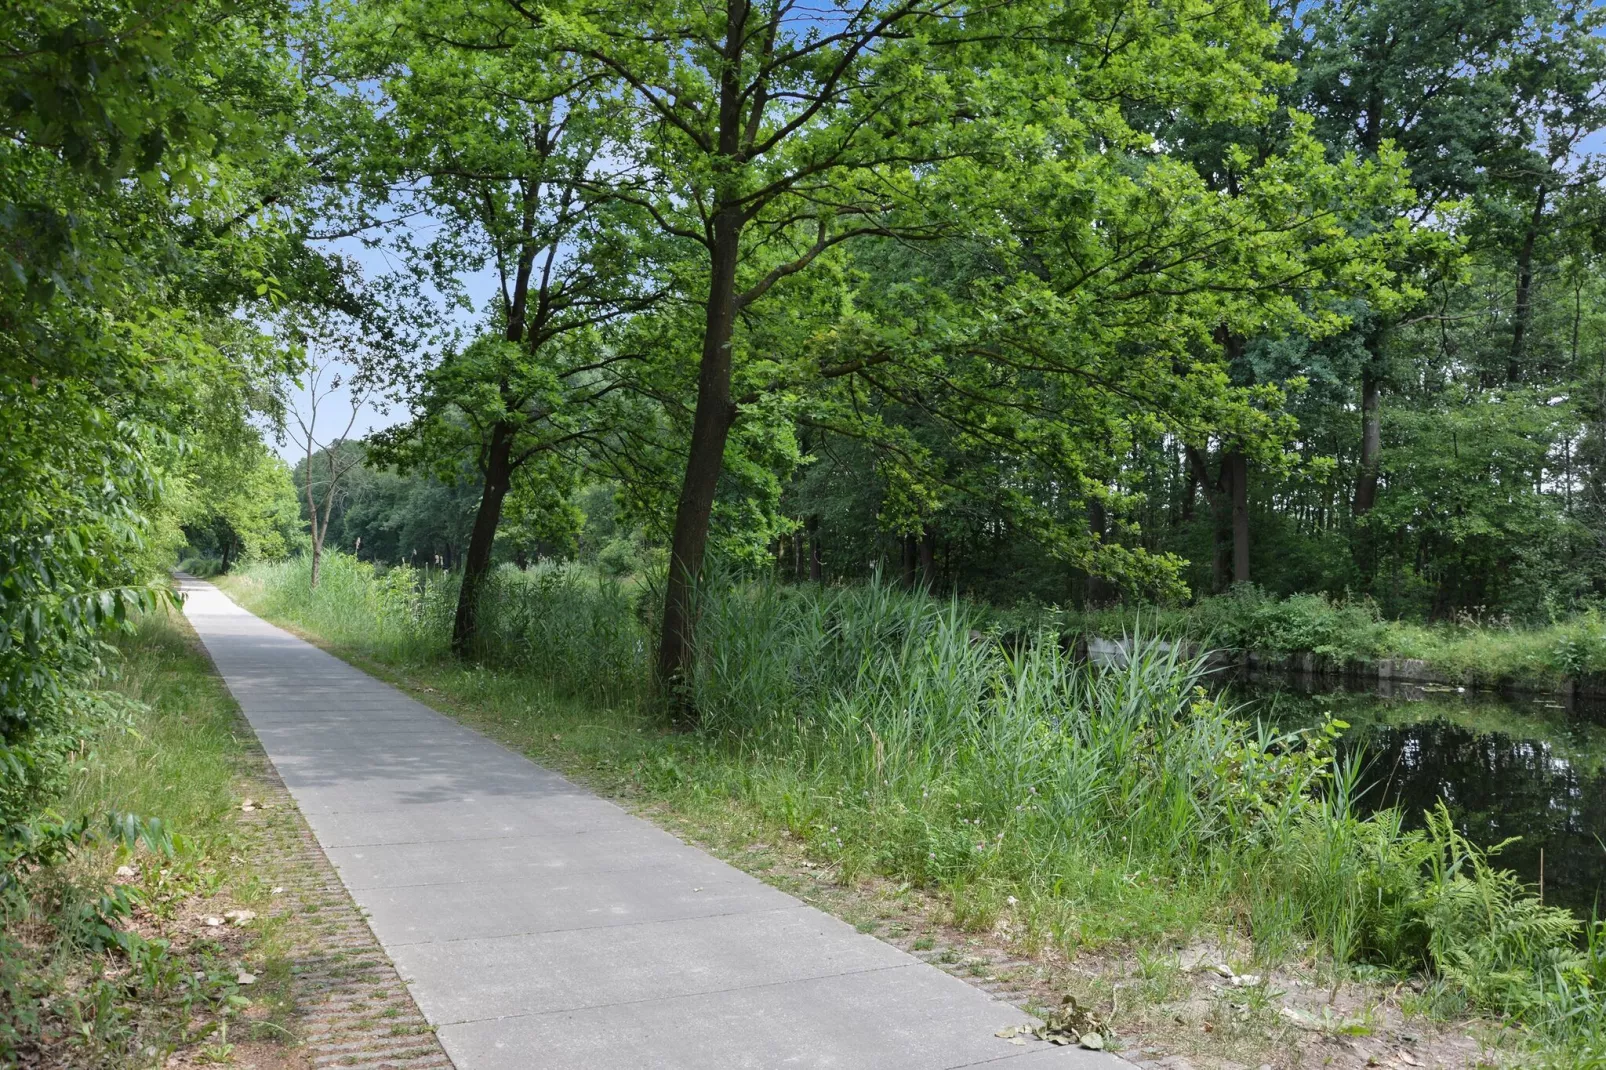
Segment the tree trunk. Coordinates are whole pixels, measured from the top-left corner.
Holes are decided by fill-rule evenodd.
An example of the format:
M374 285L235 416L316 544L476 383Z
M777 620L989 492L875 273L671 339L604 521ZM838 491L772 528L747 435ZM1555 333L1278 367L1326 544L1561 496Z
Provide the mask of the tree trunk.
M484 489L472 530L452 635L452 650L461 657L469 654L479 623L479 602L486 576L489 572L495 536L504 500L511 482L511 454L514 438L514 429L503 422L493 426L485 473Z
M823 561L819 529L819 515L810 516L808 523L809 543L809 578L812 583L823 583Z
M320 578L323 537L324 532L320 530L320 515L312 485L313 453L309 434L305 474L304 492L307 504L311 539L311 558L309 588L316 589Z
M1236 584L1251 582L1250 563L1250 529L1247 487L1247 458L1238 448L1224 452L1222 459L1223 478L1229 483L1231 506L1232 581Z
M1198 477L1191 465L1184 463L1183 490L1180 511L1180 519L1183 524L1193 521L1195 512L1196 494L1198 486Z
M1112 591L1109 582L1102 576L1090 571L1087 574L1084 595L1084 604L1090 608L1103 606L1112 601ZM1107 532L1107 515L1103 502L1095 498L1088 500L1087 507L1089 531L1096 540L1102 543Z
M1249 520L1247 502L1247 459L1239 442L1223 443L1220 452L1219 470L1213 502L1217 527L1217 582L1225 579L1230 564L1232 583L1250 583ZM1237 367L1246 350L1246 340L1224 324L1215 333L1234 378L1248 373Z
M934 560L935 554L935 537L930 527L923 528L919 544L919 569L922 584L929 590L934 590L936 585L936 573Z
M1374 343L1369 343L1374 353L1362 373L1362 436L1359 468L1352 507L1352 517L1359 521L1371 512L1376 502L1381 462L1380 367ZM1375 579L1376 558L1374 534L1365 524L1354 527L1351 536L1351 554L1365 587L1370 587Z
M1508 383L1517 383L1522 377L1522 360L1530 321L1534 272L1533 261L1537 239L1547 198L1547 190L1542 184L1538 189L1535 203L1523 244L1519 250L1517 264L1518 274L1513 321L1513 336L1506 377Z
M1212 571L1212 593L1221 593L1229 586L1232 573L1233 535L1230 487L1226 486L1228 472L1225 456L1222 461L1221 470L1215 479L1210 479L1208 458L1204 450L1188 445L1186 451L1190 469L1196 485L1203 489L1211 512L1213 536Z
M723 453L735 412L731 397L732 356L731 349L735 311L735 285L741 222L738 208L722 208L713 221L710 288L705 310L705 329L690 447L672 533L664 612L657 661L657 683L671 702L675 718L685 727L695 723L696 714L683 691L691 668L695 624L693 599L706 551L711 513L723 464Z
M1563 436L1564 510L1565 515L1572 515L1572 484L1573 480L1572 471L1572 463L1571 436Z
M1375 503L1379 478L1381 445L1380 394L1381 385L1375 355L1368 363L1362 374L1362 396L1361 400L1362 432L1359 467L1352 509L1353 515L1358 518L1370 512Z
M900 552L901 580L905 588L912 590L917 586L917 554L916 537L910 533L901 537Z

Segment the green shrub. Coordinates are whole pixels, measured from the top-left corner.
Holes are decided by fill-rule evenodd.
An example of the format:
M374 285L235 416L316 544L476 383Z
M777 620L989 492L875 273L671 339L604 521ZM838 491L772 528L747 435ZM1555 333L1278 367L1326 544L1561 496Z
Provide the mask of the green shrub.
M0 826L0 1065L100 1067L165 1064L168 1053L205 1035L193 1031L201 1016L234 1012L240 952L197 939L175 946L149 932L154 920L173 913L193 891L217 888L222 872L239 860L234 789L241 749L235 710L221 682L165 609L139 615L132 628L116 637L118 673L74 724L95 723L97 731L78 735L71 749L71 779L50 797L54 811ZM114 878L114 869L125 860L137 867L136 879Z
M524 571L508 566L495 572L484 596L477 654L485 662L518 669L544 679L561 694L609 704L630 702L642 693L646 680L646 636L620 583L579 565L545 562Z
M1557 687L1570 679L1606 673L1606 617L1594 609L1572 620L1534 628L1516 627L1503 618L1462 614L1454 620L1428 625L1380 619L1375 605L1369 601L1335 601L1319 595L1296 595L1279 600L1247 585L1187 608L1127 608L1082 612L1023 607L993 616L1010 621L1017 631L1030 631L1034 626L1051 627L1067 635L1120 636L1135 629L1186 639L1212 649L1249 650L1278 659L1310 652L1340 664L1392 659L1418 659L1446 678L1479 686L1516 682L1541 687Z
M610 540L601 547L596 556L596 565L603 574L616 578L623 578L639 571L642 567L642 559L634 539L628 536L620 536Z
M1371 602L1335 602L1316 594L1302 594L1279 600L1250 585L1240 585L1230 593L1202 601L1192 615L1191 629L1195 637L1212 645L1249 649L1279 657L1308 652L1343 662L1373 659L1386 652L1388 629Z
M177 566L178 570L201 579L210 579L222 573L221 559L205 555L191 554L182 557Z

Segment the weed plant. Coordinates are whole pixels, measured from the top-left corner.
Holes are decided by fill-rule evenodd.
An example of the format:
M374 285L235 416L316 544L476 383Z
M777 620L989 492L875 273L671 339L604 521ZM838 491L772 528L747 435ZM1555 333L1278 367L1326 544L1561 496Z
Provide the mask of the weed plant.
M1388 976L1426 975L1435 1008L1506 1013L1575 1061L1600 1048L1606 941L1599 928L1541 903L1487 851L1465 841L1442 808L1412 832L1395 810L1362 817L1353 803L1361 767L1334 759L1339 722L1289 734L1252 722L1202 685L1204 668L1174 645L1138 637L1124 666L1101 669L1075 661L1056 632L1006 634L977 607L876 584L835 588L723 584L700 597L697 658L690 686L702 726L690 736L657 727L647 700L648 632L623 588L571 567L500 572L481 636L482 663L440 668L432 678L465 702L483 705L539 754L560 738L649 791L696 805L720 799L797 838L848 876L875 873L944 890L959 924L988 929L1003 924L1027 944L1050 942L1068 951L1113 940L1140 946L1199 936L1221 923L1246 931L1268 963L1302 958L1340 974L1361 967ZM444 650L445 617L422 609L445 596L407 583L348 561L326 564L327 582L311 593L300 565L259 566L233 586L251 605L384 662Z

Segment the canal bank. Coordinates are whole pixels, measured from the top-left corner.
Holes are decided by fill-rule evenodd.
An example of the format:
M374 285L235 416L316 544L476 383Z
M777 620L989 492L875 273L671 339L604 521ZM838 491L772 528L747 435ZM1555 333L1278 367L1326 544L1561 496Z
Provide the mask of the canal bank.
M1606 702L1588 696L1505 693L1389 679L1336 681L1327 676L1261 671L1240 675L1228 685L1247 717L1260 718L1280 728L1312 727L1334 717L1349 726L1337 742L1341 755L1364 763L1359 802L1365 812L1396 806L1415 827L1441 798L1470 842L1486 848L1500 847L1495 859L1541 893L1546 903L1567 907L1583 919L1606 913Z
M1453 678L1414 658L1342 663L1310 653L1278 658L1242 651L1208 651L1184 642L1182 652L1206 658L1222 687L1238 702L1246 719L1258 719L1283 730L1314 728L1334 718L1348 725L1337 742L1341 756L1363 762L1359 804L1366 813L1397 806L1413 827L1442 799L1471 843L1497 850L1497 864L1513 871L1552 904L1569 908L1583 919L1606 914L1606 676L1596 675L1547 688L1534 681L1510 681L1503 687L1480 687L1467 677ZM1132 640L1091 637L1078 642L1077 655L1107 667L1123 665L1132 649Z

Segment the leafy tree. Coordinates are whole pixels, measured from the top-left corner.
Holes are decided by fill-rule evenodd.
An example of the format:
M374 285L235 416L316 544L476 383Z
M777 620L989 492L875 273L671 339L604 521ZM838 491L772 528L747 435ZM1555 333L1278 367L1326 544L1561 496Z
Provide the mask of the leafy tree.
M692 586L701 568L732 428L801 389L841 379L841 390L877 389L872 369L905 353L963 356L969 363L943 373L949 394L938 407L974 435L989 433L965 391L987 385L986 406L1011 407L1030 377L1081 374L1068 364L1043 368L1021 357L1003 390L991 390L990 372L1000 352L974 349L975 335L955 337L947 348L913 332L877 332L864 316L840 323L847 295L828 283L849 243L874 236L925 240L987 227L1000 202L1019 219L1022 186L1037 194L1037 211L1069 211L1067 255L1096 234L1095 218L1108 226L1152 198L1177 207L1176 173L1127 122L1117 101L1134 98L1225 115L1257 106L1267 29L1241 8L1187 11L1159 4L1135 19L1096 4L1054 8L1020 2L980 12L887 0L857 2L826 27L788 6L733 2L713 9L626 1L597 8L518 8L527 25L484 23L480 33L506 40L523 28L544 44L587 61L616 81L624 113L615 174L588 176L587 185L643 209L676 244L660 271L679 283L699 318L678 334L696 344L697 360L654 381L678 381L695 397L674 524L657 674L670 686L683 678L692 652ZM998 287L992 313L1014 330L1017 353L1061 352L1068 335L1033 330L1036 322L1090 329L1099 353L1117 349L1118 329L1101 329L1080 311L1077 289L1090 262L1041 260L1063 266L1061 286ZM1128 263L1148 278L1198 266L1199 247L1173 261L1146 256L1142 237L1090 276L1114 290ZM1038 412L1037 433L1083 414L1064 402ZM1174 345L1150 355L1145 371L1172 365ZM896 397L913 397L914 382L885 384ZM1060 303L1045 318L1029 308L1037 300Z
M1525 154L1535 135L1531 119L1545 108L1536 102L1559 88L1562 68L1535 54L1534 44L1559 32L1576 52L1582 44L1572 28L1594 20L1570 0L1508 0L1498 3L1425 3L1420 0L1370 0L1366 3L1301 5L1288 10L1284 50L1298 73L1286 97L1316 117L1318 133L1335 153L1358 152L1370 157L1392 146L1401 152L1422 200L1414 218L1420 226L1437 226L1447 202L1486 195L1502 161ZM1413 311L1403 306L1392 313L1382 308L1355 315L1355 322L1366 352L1360 372L1361 441L1353 502L1354 514L1364 516L1375 506L1381 460L1381 391L1389 375L1388 343L1401 315ZM1525 95L1517 90L1522 80L1533 85ZM1443 270L1430 262L1421 266L1428 273Z
M238 560L276 560L303 546L305 539L298 496L289 468L259 440L254 438L226 448L215 442L204 442L190 449L180 477L186 486L179 496L178 519L191 546L217 557L219 571L225 572Z
M1504 247L1513 256L1515 281L1510 314L1510 343L1505 372L1506 382L1522 381L1533 318L1537 263L1561 261L1566 251L1589 247L1592 232L1600 233L1598 186L1603 174L1599 163L1581 150L1584 140L1606 126L1606 41L1600 37L1606 16L1595 4L1561 1L1548 6L1528 27L1513 56L1507 76L1510 93L1503 126L1511 146L1491 171L1490 188L1480 200L1483 235L1478 243ZM1517 213L1520 225L1510 227L1511 208L1525 204L1527 211Z
M1433 406L1390 412L1392 449L1383 474L1388 494L1381 497L1372 523L1381 540L1409 539L1409 551L1428 563L1419 576L1429 615L1443 619L1467 607L1515 609L1530 620L1547 616L1543 593L1568 597L1545 563L1566 560L1572 540L1557 499L1534 493L1552 449L1573 420L1566 408L1516 403L1509 396L1490 400L1464 388L1444 391Z
M416 417L406 428L374 439L381 459L453 478L466 459L476 472L482 495L466 554L453 636L454 650L468 651L476 630L477 606L506 499L515 486L534 487L534 471L555 472L554 455L567 456L623 418L612 367L631 356L611 350L598 335L600 326L653 300L627 273L631 262L617 205L600 204L586 191L586 178L600 162L614 105L587 62L536 47L536 42L496 38L499 6L425 0L401 0L351 9L344 73L353 83L376 89L358 94L367 105L355 126L359 184L375 202L408 218L425 212L444 223L428 240L404 234L399 246L445 293L455 293L461 274L491 269L500 284L490 317L495 329L465 346L451 345L436 365L412 377L408 390Z
M330 544L364 559L395 564L429 564L438 561L445 568L459 564L480 496L480 488L470 472L463 472L461 478L445 482L423 473L400 474L388 468L372 466L371 458L366 458L350 468L330 521ZM338 447L366 454L363 444L353 442Z
M1011 224L1011 236L945 279L922 274L932 258L919 249L897 276L882 270L859 299L866 333L882 350L844 382L833 416L814 414L837 434L861 434L877 442L888 478L882 507L891 528L913 538L937 511L965 497L986 504L983 512L1094 577L1115 577L1138 589L1173 590L1181 561L1140 540L1128 518L1141 501L1122 489L1122 462L1155 434L1187 445L1199 468L1206 439L1231 442L1241 473L1250 452L1274 469L1286 464L1280 441L1292 431L1275 380L1239 371L1246 358L1243 334L1296 331L1319 336L1344 326L1346 310L1336 298L1356 291L1387 298L1394 279L1386 264L1404 233L1395 227L1359 229L1356 218L1410 202L1398 168L1324 162L1321 149L1298 123L1284 129L1285 152L1256 159L1238 149L1222 155L1239 195L1219 196L1210 178L1176 157L1085 160L1074 145L1059 146L1020 166L985 214ZM1241 550L1237 569L1247 572L1247 540L1241 527L1224 542ZM900 351L887 323L920 327ZM1233 511L1241 522L1248 489L1240 473ZM1093 583L1094 598L1110 597Z
M515 481L508 496L503 536L516 563L522 568L535 556L569 557L577 552L579 535L585 523L585 515L573 498L576 470L557 455L548 452L535 463L524 465Z
M687 244L662 270L688 284L688 298L700 307L699 352L690 440L675 517L658 670L664 682L682 680L691 655L692 585L702 565L726 447L739 407L732 390L737 325L778 282L807 271L832 249L856 237L899 229L892 216L909 193L905 175L911 163L940 155L936 140L921 131L956 103L930 63L931 36L957 26L957 6L874 0L847 6L828 27L786 4L757 5L738 0L714 8L624 0L598 8L516 7L523 20L485 32L517 33L585 62L613 80L622 112L613 150L623 158L610 174L585 176L586 186L649 213L662 232Z
M99 669L101 630L161 594L151 575L178 537L167 475L181 454L173 439L206 422L196 409L205 387L250 406L265 347L235 314L285 296L293 282L329 275L301 249L294 229L267 211L266 191L283 157L301 95L282 52L285 11L268 6L245 11L209 3L147 7L30 0L0 19L0 408L0 479L6 487L0 520L0 752L9 779L0 821L16 820L47 786L60 741L83 729L82 689Z

